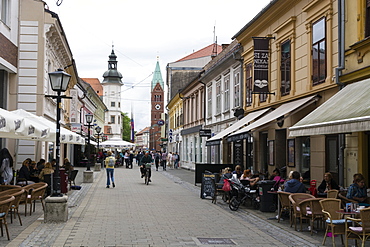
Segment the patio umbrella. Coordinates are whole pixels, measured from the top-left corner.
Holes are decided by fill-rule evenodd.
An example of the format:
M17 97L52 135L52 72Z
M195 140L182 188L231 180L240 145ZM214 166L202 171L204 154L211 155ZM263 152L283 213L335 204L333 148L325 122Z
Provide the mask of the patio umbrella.
M135 146L135 144L133 143L128 142L123 140L119 138L111 138L110 140L100 143L100 146L103 148L130 148Z

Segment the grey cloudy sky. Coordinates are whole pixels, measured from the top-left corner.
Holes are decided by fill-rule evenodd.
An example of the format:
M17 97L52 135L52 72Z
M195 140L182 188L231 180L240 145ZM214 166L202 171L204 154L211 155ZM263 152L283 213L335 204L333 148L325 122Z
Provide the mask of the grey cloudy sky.
M213 43L214 39L214 26L218 44L225 44L230 43L233 36L268 4L271 0L190 0L186 1L166 0L104 0L63 0L60 6L56 5L57 0L44 0L48 5L50 10L57 13L61 21L78 68L80 78L98 78L102 81L102 76L108 67L107 62L113 43L118 62L118 70L122 73L124 85L122 89L122 111L131 114L132 108L135 122L135 130L139 131L150 124L150 84L158 56L160 64L163 80L166 81L166 65L188 55Z

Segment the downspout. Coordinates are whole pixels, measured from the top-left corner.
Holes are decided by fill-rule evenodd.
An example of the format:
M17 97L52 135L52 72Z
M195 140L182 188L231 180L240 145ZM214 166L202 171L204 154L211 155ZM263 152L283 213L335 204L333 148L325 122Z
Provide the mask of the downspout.
M207 125L206 124L206 83L202 82L204 81L199 80L200 83L203 84L203 102L204 100L203 105L203 122L204 120L203 126ZM203 155L202 160L202 162L205 163L204 161L209 162L211 161L206 159L208 158L207 157L211 157L208 154L208 150L209 150L207 146L205 144L205 153L203 153L207 156L205 157Z
M340 82L339 78L342 74L342 70L345 69L345 54L344 56L345 48L345 0L338 0L338 59L339 63L338 66L335 70L335 75L336 83L339 87L339 91L344 88L344 84ZM339 184L344 185L344 161L345 139L345 134L342 133L338 135L338 168Z

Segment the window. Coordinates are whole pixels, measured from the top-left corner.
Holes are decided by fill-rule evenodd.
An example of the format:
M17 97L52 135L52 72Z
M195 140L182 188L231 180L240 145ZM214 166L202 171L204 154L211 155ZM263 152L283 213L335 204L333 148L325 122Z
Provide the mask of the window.
M160 102L161 100L161 95L154 95L154 101L156 102Z
M370 0L366 0L366 12L365 23L366 21L365 26L365 37L369 37L370 35Z
M326 20L325 18L320 19L320 20L313 24L312 31L312 77L313 85L316 85L325 81L326 75L326 30L325 26Z
M216 114L222 113L221 112L221 81L217 81L216 84Z
M0 19L3 23L8 25L9 23L9 0L0 0L0 11L1 9L0 15Z
M111 102L111 107L115 107L115 102Z
M117 116L118 122L119 125L121 121L119 120L121 120L121 116Z
M246 106L251 106L252 102L252 64L247 64L246 67Z
M290 40L288 40L281 45L281 66L280 70L281 74L281 95L285 95L289 94L291 88L290 83L290 77L291 57L291 49Z
M240 106L240 74L238 71L236 74L235 72L234 79L234 106L235 108Z
M229 90L230 84L230 75L228 75L224 77L224 111L228 111L230 107L230 94Z
M120 107L120 102L118 102L118 107Z
M110 123L113 124L115 124L115 116L113 115L111 115L111 119Z
M208 103L207 101L208 115L206 116L211 117L212 115L212 88L210 85L207 90L208 90Z

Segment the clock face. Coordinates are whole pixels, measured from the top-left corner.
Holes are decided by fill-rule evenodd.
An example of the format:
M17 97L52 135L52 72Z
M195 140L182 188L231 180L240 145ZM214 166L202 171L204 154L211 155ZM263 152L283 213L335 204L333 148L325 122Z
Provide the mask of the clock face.
M160 104L156 104L155 107L156 110L160 110L161 107Z

